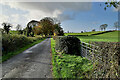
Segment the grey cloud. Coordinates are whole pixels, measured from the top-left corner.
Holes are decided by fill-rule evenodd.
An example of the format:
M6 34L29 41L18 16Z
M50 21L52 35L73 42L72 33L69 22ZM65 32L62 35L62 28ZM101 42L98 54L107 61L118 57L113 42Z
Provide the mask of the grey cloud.
M83 10L82 11L86 10L90 10L91 8L91 2L19 2L18 4L21 8L25 8L29 10L33 10L31 9L36 10L41 10L45 12L52 12L56 10L56 9L59 10L67 10L65 9L70 10L79 11Z
M69 14L61 14L57 16L59 17L57 17L60 21L73 20L75 19L76 14L75 13L71 15Z
M16 3L10 2L8 3L7 4L15 8L18 8L27 10L31 11L32 10L40 10L47 13L51 13L52 14L55 10L66 11L64 10L73 11L83 11L90 10L92 6L91 2L16 2L18 3L14 2Z
M74 2L65 2L55 3L57 2L51 3L43 3L39 2L41 3L26 3L28 4L24 3L27 5L37 5L35 6L31 6L30 10L31 9L42 10L43 11L47 13L48 13L52 14L55 10L59 10L63 12L67 10L68 11L73 11L74 13L72 15L68 14L59 14L57 18L61 21L69 20L73 20L75 16L78 11L86 11L91 9L91 3L89 2L76 2L78 3ZM39 6L41 7L38 7Z
M73 20L75 15L65 14L63 13L66 11L72 11L73 13L74 14L75 14L80 11L86 11L91 10L92 4L91 2L10 2L6 3L8 5L12 8L20 9L22 10L29 11L31 13L32 11L32 16L35 10L36 13L34 15L38 15L39 18L41 14L43 17L43 14L45 15L44 16L48 14L51 15L54 15L56 13L58 19L60 19L62 21L69 20ZM56 12L54 11L58 11L58 13ZM42 11L43 13L40 13ZM52 16L48 16L50 17Z

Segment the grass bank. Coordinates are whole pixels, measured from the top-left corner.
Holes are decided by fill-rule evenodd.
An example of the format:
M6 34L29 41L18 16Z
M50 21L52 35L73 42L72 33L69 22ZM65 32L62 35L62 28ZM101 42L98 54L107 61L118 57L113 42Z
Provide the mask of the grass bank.
M54 47L55 49L55 39L54 41L51 37L51 42L52 56L53 73L54 78L87 78L89 74L91 74L92 67L93 67L91 63L88 59L84 58L83 58L80 56L66 54L60 53L56 53Z
M28 44L23 47L16 50L12 52L8 52L6 55L2 56L2 62L7 60L16 55L23 52L25 50L31 47L36 44L37 44L43 41L44 40L46 39L44 38L45 39L41 39L33 42L33 43Z

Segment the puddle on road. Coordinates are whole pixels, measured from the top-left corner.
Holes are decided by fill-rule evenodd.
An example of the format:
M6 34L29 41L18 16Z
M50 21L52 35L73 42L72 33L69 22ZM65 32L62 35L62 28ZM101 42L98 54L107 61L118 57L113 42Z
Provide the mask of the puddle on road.
M40 45L44 43L47 39L43 41L42 42L35 45L31 47L22 53L32 53L34 51L30 51L35 48L36 48Z
M32 51L27 50L27 51L22 52L24 53L32 53L34 51Z

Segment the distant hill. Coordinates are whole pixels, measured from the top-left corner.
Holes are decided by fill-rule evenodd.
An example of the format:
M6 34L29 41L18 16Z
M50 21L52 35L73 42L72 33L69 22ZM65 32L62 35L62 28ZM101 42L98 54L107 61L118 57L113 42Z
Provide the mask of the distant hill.
M79 33L65 33L65 36L88 36L93 35L97 35L110 32L115 32L113 31L91 31L93 32L89 32Z

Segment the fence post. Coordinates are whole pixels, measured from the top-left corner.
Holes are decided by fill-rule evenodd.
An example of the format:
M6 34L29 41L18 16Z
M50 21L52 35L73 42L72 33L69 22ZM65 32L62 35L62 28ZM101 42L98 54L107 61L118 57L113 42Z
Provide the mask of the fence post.
M94 60L93 61L94 58L94 54L95 46L92 46L93 51L92 52L92 63Z
M87 56L87 44L85 42L86 46L86 58Z
M83 58L82 51L82 41L80 44L81 49L80 47L81 51L80 52L82 53L80 53Z

